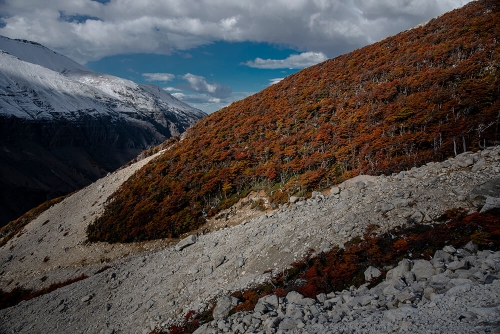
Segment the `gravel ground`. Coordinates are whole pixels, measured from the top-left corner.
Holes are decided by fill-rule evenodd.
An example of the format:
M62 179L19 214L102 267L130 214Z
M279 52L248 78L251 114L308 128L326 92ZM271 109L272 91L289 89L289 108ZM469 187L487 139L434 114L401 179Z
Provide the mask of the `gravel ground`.
M425 166L390 176L371 177L360 176L331 189L327 195L316 193L309 199L291 198L291 203L257 218L248 219L233 227L229 216L227 227L202 235L192 236L176 248L170 240L125 245L85 244L85 228L102 210L102 205L108 196L146 160L110 175L79 192L53 207L27 226L24 233L0 249L0 262L3 273L0 279L2 290L10 289L14 281L26 286L40 286L40 276L47 276L46 281L61 281L85 271L93 276L37 298L0 311L0 332L40 332L63 333L72 331L90 333L142 333L158 327L168 327L191 309L202 310L212 306L212 301L231 292L268 280L271 274L282 270L295 260L302 258L308 249L326 250L364 233L369 224L379 225L377 232L384 232L396 226L431 223L447 209L461 207L474 211L486 204L496 205L500 180L500 149L496 147L476 153L468 152L441 163L430 163ZM93 274L107 262L113 267L99 274Z

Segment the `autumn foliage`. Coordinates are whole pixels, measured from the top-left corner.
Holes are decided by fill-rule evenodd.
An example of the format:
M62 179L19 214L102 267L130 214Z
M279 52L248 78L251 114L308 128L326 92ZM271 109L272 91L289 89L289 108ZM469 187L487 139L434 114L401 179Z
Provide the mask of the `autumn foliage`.
M500 43L500 23L499 6L496 1L474 1L464 7L432 20L426 25L409 30L374 44L305 69L260 92L210 115L188 130L183 139L172 140L173 145L159 158L151 162L127 181L108 201L104 215L89 226L88 235L90 241L126 242L176 236L200 226L206 218L233 204L252 189L265 189L274 204L286 202L293 193L303 195L314 189L327 187L360 173L371 174L392 173L431 161L442 160L459 153L499 143Z

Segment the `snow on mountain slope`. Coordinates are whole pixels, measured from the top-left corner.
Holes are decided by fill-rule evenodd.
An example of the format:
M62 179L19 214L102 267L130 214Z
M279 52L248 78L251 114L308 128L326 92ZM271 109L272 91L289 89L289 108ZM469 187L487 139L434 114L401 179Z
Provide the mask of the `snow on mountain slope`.
M23 40L15 40L0 36L0 50L6 51L0 55L0 108L0 114L32 119L49 119L55 116L75 117L74 112L78 111L91 114L99 113L103 115L121 113L137 118L151 118L169 131L171 135L177 135L207 114L182 102L155 85L139 85L129 80L104 74L94 73L72 60L37 43Z
M28 62L42 66L57 72L62 72L68 70L88 70L84 66L70 59L35 42L28 41L24 40L12 39L0 35L0 50L6 51L10 54L17 57L22 60Z
M99 89L105 93L126 103L140 111L147 114L154 112L161 111L166 114L171 113L190 119L194 118L197 119L207 115L200 110L192 107L180 101L156 85L139 85L129 80L109 75L87 71L69 71L64 74L73 80L86 84Z
M169 129L172 135L179 134L206 114L180 101L158 87L153 85L139 85L131 81L113 76L85 71L69 71L64 75L38 65L23 61L5 52L0 52L0 115L31 119L41 119L46 120L63 117L67 119L74 120L84 115L121 117L125 115L135 118L150 118Z
M157 100L162 101L166 104L171 108L175 108L179 110L189 110L189 112L193 113L198 116L203 117L207 115L200 110L192 107L176 98L169 93L159 87L155 85L150 84L148 85L140 85L141 88L156 98Z
M105 94L93 87L67 78L61 74L41 66L23 61L5 52L0 52L0 115L7 116L14 116L18 118L48 120L54 118L64 117L68 119L73 119L84 114L94 116L99 114L119 116L120 113L136 113L135 109L131 106Z

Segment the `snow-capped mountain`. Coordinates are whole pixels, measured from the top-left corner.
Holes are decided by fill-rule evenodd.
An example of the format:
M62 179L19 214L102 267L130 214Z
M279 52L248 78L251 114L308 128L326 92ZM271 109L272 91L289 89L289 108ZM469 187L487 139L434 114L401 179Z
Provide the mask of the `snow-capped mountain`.
M70 120L76 121L84 115L95 116L112 115L118 117L124 114L137 112L133 107L89 85L72 80L59 73L38 65L21 60L5 52L0 51L0 115L6 117L10 116L30 120L49 120L63 117Z
M139 85L129 80L109 75L87 71L76 70L78 71L68 71L64 73L65 76L75 81L97 88L108 95L121 101L134 108L134 111L144 116L153 118L156 121L166 127L174 134L180 133L176 128L181 124L186 128L193 124L192 117L196 120L207 115L201 111L190 106L174 97L166 91L155 85Z
M24 40L15 40L0 36L0 50L4 51L0 56L0 94L4 97L0 102L0 115L34 119L46 119L64 117L68 119L74 119L84 115L128 116L135 119L150 118L169 131L169 135L177 135L207 114L182 102L155 85L140 85L128 80L109 75L91 72L82 65L37 43Z
M83 66L37 43L0 37L0 226L20 215L32 207L46 200L78 189L121 166L146 148L160 143L170 137L181 133L207 114L178 100L159 87L152 85L139 85L131 81L90 71Z
M0 49L27 62L34 63L57 72L61 72L69 70L89 70L82 65L56 52L49 49L38 43L25 40L11 39L0 35Z

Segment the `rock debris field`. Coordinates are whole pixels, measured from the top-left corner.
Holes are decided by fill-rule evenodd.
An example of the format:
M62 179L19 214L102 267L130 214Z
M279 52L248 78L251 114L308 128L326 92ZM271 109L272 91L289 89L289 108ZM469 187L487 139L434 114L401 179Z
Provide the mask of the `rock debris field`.
M240 312L226 318L224 311L235 302L229 297L221 297L214 312L216 319L195 331L196 334L225 332L244 333L266 332L319 333L378 333L401 332L436 333L500 333L500 279L495 275L499 273L500 252L485 251L477 252L477 246L471 242L462 249L456 249L451 246L438 250L431 261L421 260L411 261L405 259L387 273L386 281L369 290L366 284L357 289L353 287L348 291L317 295L316 299L306 298L294 291L288 293L285 298L272 295L261 298L252 312ZM375 268L369 267L365 273L367 281Z
M462 207L472 212L500 206L500 148L492 147L476 153L466 152L444 162L433 163L389 176L359 176L333 188L326 194L315 192L308 200L292 197L289 204L238 225L197 236L192 235L176 243L161 241L137 245L86 244L84 230L102 210L102 205L108 196L138 168L145 164L146 160L109 175L54 206L28 225L23 233L0 248L1 288L8 291L13 288L12 280L26 287L38 287L87 273L90 277L36 298L0 311L0 333L147 333L156 328L168 328L190 310L201 311L216 305L215 320L198 329L199 333L228 332L289 332L320 333L324 332L371 333L411 331L425 333L500 333L499 270L500 253L477 251L474 244L468 244L459 249L445 249L437 252L432 260L403 261L388 273L385 281L370 290L366 286L307 299L294 292L284 298L264 297L252 312L227 316L227 307L238 302L229 297L230 293L269 280L272 274L280 272L302 257L312 248L318 252L337 246L365 233L367 226L377 224L377 233L383 233L397 226L432 223L448 209ZM103 257L108 257L110 268L98 273ZM370 268L366 275L377 275L377 268Z

